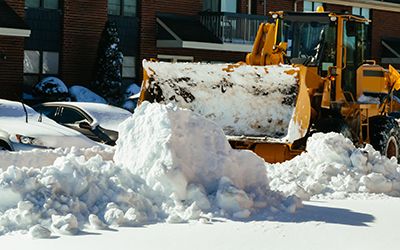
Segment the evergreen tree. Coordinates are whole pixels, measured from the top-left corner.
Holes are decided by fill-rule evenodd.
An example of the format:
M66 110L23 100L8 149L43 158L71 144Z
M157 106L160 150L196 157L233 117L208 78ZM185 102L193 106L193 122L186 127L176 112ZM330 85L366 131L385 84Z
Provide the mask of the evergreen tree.
M122 83L122 76L121 72L122 68L123 55L119 47L119 43L120 41L115 23L108 21L105 26L102 35L99 46L95 80L93 83L93 90L103 97L108 100L109 103L118 105L121 101L122 93L121 87Z

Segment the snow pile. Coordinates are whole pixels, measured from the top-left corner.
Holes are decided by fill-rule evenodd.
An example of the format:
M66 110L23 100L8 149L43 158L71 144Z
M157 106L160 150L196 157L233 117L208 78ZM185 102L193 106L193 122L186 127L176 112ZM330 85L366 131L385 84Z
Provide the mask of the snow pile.
M395 158L389 159L383 156L370 145L368 145L364 148L356 148L351 141L340 134L335 133L323 134L319 133L313 135L307 142L307 151L294 159L281 164L267 165L267 169L269 176L271 189L281 191L288 195L294 194L303 199L308 199L313 196L341 198L349 197L354 193L383 193L394 196L400 196L400 169Z
M107 102L104 98L98 95L92 91L87 88L77 85L75 85L71 87L70 86L69 91L71 96L73 100L73 101L80 102L88 102L101 103L106 104Z
M31 231L32 237L42 237L50 235L42 227L56 233L63 234L76 234L86 224L91 223L90 226L98 228L103 226L105 228L105 223L132 226L158 219L159 208L155 206L152 200L144 197L144 195L151 198L152 191L148 189L142 180L128 171L114 166L113 162L105 161L99 156L93 157L86 161L84 156L77 157L72 153L57 159L52 166L39 169L10 167L5 171L0 173L1 193L7 193L8 200L0 200L0 235L17 230ZM104 218L104 224L98 217Z
M108 161L99 155L89 158L84 152L68 151L66 155L57 158L51 165L40 168L10 166L4 170L0 170L0 195L8 199L0 199L0 235L19 230L27 233L36 238L48 238L52 233L74 235L89 226L98 229L105 229L110 226L134 226L161 221L175 223L195 219L208 221L214 216L241 219L253 216L266 216L270 213L278 211L294 212L302 203L295 197L285 197L269 188L264 162L253 153L248 151L238 151L231 149L222 131L217 125L190 111L170 106L146 103L139 108L135 114L121 125L120 134L113 161Z
M295 105L298 87L298 69L288 65L270 66L260 66L217 64L181 63L150 62L144 61L143 66L149 78L145 85L153 96L147 95L148 98L153 98L162 103L174 103L179 107L190 109L217 123L227 135L234 136L248 135L267 136L277 138L286 135Z
M145 101L136 111L133 117L124 122L120 127L120 138L126 138L118 141L114 161L144 179L152 189L163 194L163 197L172 197L172 200L163 201L168 208L177 209L177 203L185 208L190 207L204 211L220 210L222 214L235 217L249 217L251 213L270 205L279 206L282 198L269 190L268 182L263 160L250 151L238 151L231 148L223 132L216 124L189 110L183 110L170 105L151 104ZM185 220L187 215L174 211L175 220Z
M94 156L99 155L106 161L113 159L114 153L114 148L110 147L96 147L89 148L78 148L74 147L68 148L46 149L35 149L28 151L16 151L14 152L0 151L0 169L6 170L8 166L20 167L24 167L37 168L52 165L57 158L71 154L78 156L83 156L88 159Z

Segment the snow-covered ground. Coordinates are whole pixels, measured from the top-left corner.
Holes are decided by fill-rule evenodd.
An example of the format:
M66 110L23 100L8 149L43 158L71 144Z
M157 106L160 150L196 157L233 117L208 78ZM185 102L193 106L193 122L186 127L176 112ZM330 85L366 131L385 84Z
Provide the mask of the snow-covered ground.
M271 249L288 250L299 249L316 250L323 249L327 250L348 249L380 249L397 250L400 243L397 227L400 223L398 212L400 208L400 198L383 198L381 199L353 200L332 200L305 202L303 208L293 215L279 216L274 218L251 221L232 221L217 217L212 223L204 223L196 221L180 224L169 224L165 223L153 224L140 227L123 227L106 230L99 230L87 229L78 236L61 236L55 235L52 240L32 240L30 236L17 234L0 237L0 245L8 249L33 249L50 250L55 248L59 250L84 249L109 250L107 249L123 250L131 248L154 250L163 249L167 250L208 249L228 250L235 249Z
M120 126L120 136L114 151L101 152L96 149L78 149L25 153L5 153L1 154L0 189L1 197L8 197L0 200L0 244L15 249L50 249L57 245L58 249L84 248L109 249L125 249L129 246L147 249L263 249L268 247L274 249L374 249L378 248L395 249L400 243L396 228L399 223L400 195L399 165L393 160L386 159L369 146L363 149L355 148L352 143L339 134L316 134L311 138L306 152L292 160L282 164L266 164L252 152L231 149L221 128L216 124L192 112L167 105L143 103L128 120ZM31 238L53 238L57 240L31 240ZM42 160L28 161L36 156Z

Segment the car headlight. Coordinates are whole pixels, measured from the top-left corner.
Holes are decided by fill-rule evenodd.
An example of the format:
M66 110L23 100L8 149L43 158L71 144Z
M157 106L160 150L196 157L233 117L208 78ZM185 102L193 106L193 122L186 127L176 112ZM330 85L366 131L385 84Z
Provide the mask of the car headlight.
M42 146L42 145L41 141L35 138L31 137L18 134L16 134L17 141L22 144L36 145L41 146Z

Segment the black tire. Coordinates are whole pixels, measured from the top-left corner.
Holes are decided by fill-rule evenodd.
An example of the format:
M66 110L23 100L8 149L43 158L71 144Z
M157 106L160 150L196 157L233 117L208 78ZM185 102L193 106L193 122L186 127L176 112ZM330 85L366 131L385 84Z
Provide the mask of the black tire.
M334 132L339 133L346 137L350 139L352 139L352 135L351 130L350 128L342 118L332 117L328 117L322 119L316 123L315 128L316 132L320 132L325 133Z
M1 140L0 141L0 151L11 151L11 147L8 145L9 144Z
M392 156L399 160L399 147L400 129L398 123L392 117L380 116L370 117L369 123L370 125L370 144L383 155L387 156L390 159Z

